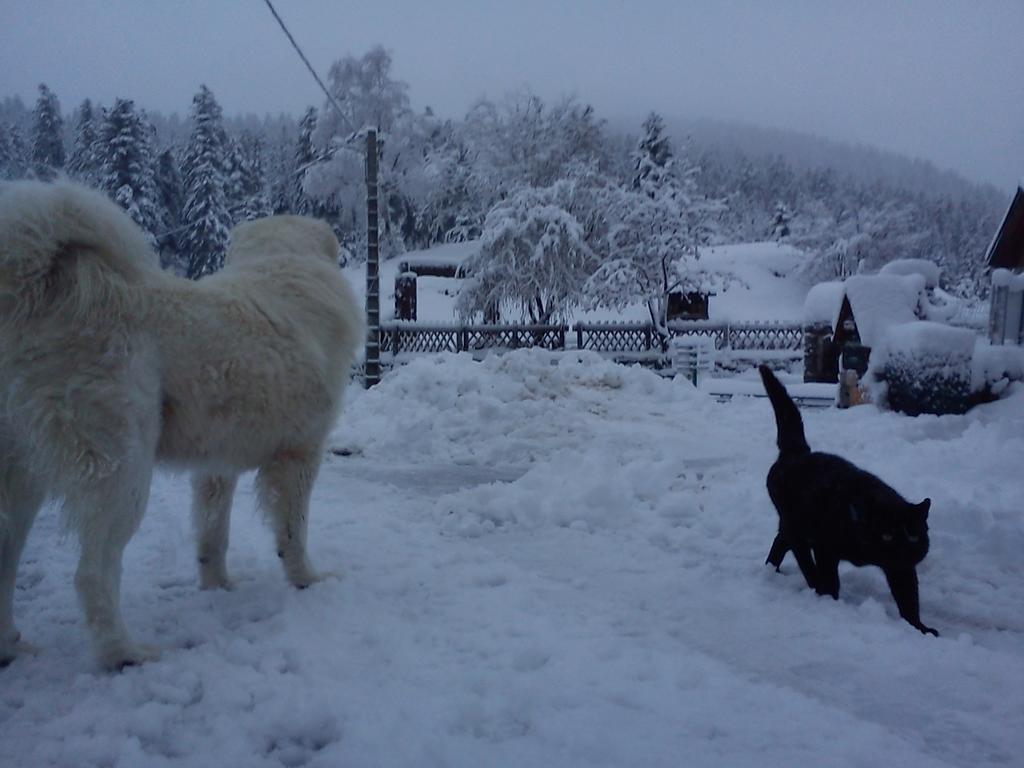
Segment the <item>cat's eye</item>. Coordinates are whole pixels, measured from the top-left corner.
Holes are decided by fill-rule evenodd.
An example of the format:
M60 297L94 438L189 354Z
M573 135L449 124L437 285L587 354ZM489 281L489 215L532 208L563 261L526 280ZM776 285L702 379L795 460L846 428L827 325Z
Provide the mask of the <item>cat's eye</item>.
M888 543L893 541L893 535L888 533L883 533L881 536L882 541Z

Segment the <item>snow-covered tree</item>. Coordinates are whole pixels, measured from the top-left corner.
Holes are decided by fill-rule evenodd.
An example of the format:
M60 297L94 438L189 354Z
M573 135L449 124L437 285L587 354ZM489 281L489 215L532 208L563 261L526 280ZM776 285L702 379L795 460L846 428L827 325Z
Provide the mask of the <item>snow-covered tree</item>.
M408 86L391 75L391 55L378 45L361 57L349 56L334 63L328 72L329 88L342 114L327 102L319 112L313 137L317 159L303 177L303 190L320 204L317 216L332 220L343 244L352 251L363 252L365 243L365 201L364 142L354 139L353 132L369 127L377 129L380 155L378 180L380 240L382 255L391 255L404 251L401 230L402 222L392 217L393 212L403 212L410 207L400 186L406 162L421 162L413 145L417 130L414 117L409 108Z
M158 240L164 267L183 272L185 266L179 263L179 232L184 201L184 191L178 163L173 150L167 149L159 155L156 166L155 182L161 220L160 236Z
M268 138L267 185L269 202L272 214L292 213L292 195L294 171L293 162L293 141L286 127L282 126Z
M609 154L601 123L590 106L580 104L572 97L561 100L550 107L538 96L526 89L508 94L501 102L479 101L470 111L466 119L465 136L474 154L473 172L474 192L498 199L525 185L539 187L548 186L566 175L569 163L595 161L602 165L608 162Z
M155 161L153 150L151 128L143 115L137 112L131 99L117 99L106 115L99 131L97 145L98 174L97 178L98 186L123 207L140 227L148 233L152 244L156 247L156 234L163 230L155 181Z
M317 110L311 106L304 114L299 123L299 129L294 148L291 176L290 210L295 214L304 215L312 215L315 207L315 201L305 192L304 181L307 173L317 160L318 155L313 143L313 135L316 130L317 122Z
M630 188L620 190L618 200L607 209L611 222L609 234L610 255L589 278L584 286L585 306L621 308L640 301L646 304L653 325L665 350L671 337L666 324L669 293L708 290L718 282L719 276L702 265L699 248L709 240L714 228L713 214L722 209L721 201L707 199L697 191L695 166L675 158L661 118L652 113L644 123L645 132L635 152L635 174Z
M0 178L11 179L21 179L28 173L30 163L27 148L20 129L14 124L0 125L0 133L3 137L0 141Z
M37 178L48 180L54 178L59 171L63 169L65 161L65 151L63 139L63 123L58 99L45 84L39 84L39 94L33 116L33 137L31 158L33 171Z
M179 237L180 248L188 255L187 275L194 280L221 269L231 226L231 219L226 200L224 170L226 137L222 124L222 111L212 92L204 84L194 98L192 112L193 130L186 152L183 167L185 199L182 215L182 231Z
M790 222L792 218L792 213L787 205L783 202L779 201L776 206L772 222L772 226L770 234L771 239L778 241L787 238L790 234Z
M17 149L14 142L13 126L6 124L0 124L0 179L11 179L20 178L23 172L24 158L17 156Z
M77 111L72 151L67 161L67 171L70 176L86 184L95 186L98 180L100 163L96 153L100 148L97 144L97 125L91 101L85 98Z
M271 206L267 192L263 155L263 144L255 134L245 132L239 141L241 162L239 167L240 183L243 203L238 220L252 220L269 215L271 211Z
M464 264L469 276L458 296L457 313L466 318L482 312L487 319L493 319L499 311L516 310L529 322L542 324L565 318L578 301L583 282L595 266L595 257L585 238L585 230L566 207L574 192L574 181L563 180L544 188L524 187L498 204L488 213L484 226L480 250Z

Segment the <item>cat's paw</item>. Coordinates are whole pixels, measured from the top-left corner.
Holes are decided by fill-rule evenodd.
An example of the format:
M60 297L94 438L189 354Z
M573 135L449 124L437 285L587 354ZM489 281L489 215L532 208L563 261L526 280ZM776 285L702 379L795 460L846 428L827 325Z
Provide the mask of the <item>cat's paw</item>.
M927 626L922 623L918 622L914 626L923 634L939 637L939 632L935 629Z

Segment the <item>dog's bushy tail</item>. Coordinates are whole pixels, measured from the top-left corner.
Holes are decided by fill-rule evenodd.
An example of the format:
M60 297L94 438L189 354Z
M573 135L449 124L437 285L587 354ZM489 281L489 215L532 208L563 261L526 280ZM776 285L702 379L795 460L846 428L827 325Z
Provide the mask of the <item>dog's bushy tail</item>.
M15 181L0 184L0 297L15 298L5 309L11 311L36 312L48 305L73 301L82 306L98 307L110 296L110 282L135 283L159 269L156 257L142 231L121 208L99 192L68 182Z
M795 455L809 453L810 449L806 441L802 419L797 407L784 387L766 365L760 365L759 370L767 394L775 412L778 436L777 443L781 454Z

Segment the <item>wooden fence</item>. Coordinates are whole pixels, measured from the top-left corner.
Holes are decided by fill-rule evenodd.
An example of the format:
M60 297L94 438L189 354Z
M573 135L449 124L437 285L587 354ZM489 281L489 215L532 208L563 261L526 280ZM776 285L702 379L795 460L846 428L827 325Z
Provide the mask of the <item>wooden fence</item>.
M382 324L381 351L395 355L405 353L433 353L535 347L553 350L565 349L569 327L565 325L485 325L433 324L410 322L393 322ZM722 323L711 321L673 321L668 326L673 336L689 334L713 337L716 349L749 350L802 350L803 332L801 325L793 323ZM660 352L657 335L650 323L577 323L574 327L577 348L610 354Z
M567 325L451 325L398 322L382 325L381 351L396 355L402 353L430 353L470 351L492 349L512 349L534 347L554 350L566 348Z
M803 327L798 323L764 322L731 323L698 320L670 322L668 327L673 336L686 335L708 336L714 339L715 349L750 350L801 350L803 343ZM574 328L577 339L577 348L603 352L643 352L657 349L657 337L650 323L577 323Z

